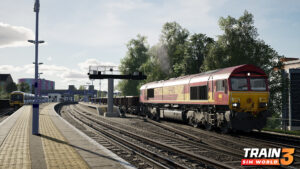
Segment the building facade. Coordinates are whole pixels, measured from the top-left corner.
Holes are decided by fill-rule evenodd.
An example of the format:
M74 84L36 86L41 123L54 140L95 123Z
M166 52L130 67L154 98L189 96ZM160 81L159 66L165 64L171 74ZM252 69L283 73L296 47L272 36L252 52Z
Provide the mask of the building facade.
M283 93L283 99L282 116L285 120L284 121L284 126L289 130L300 130L300 60L298 59L291 59L293 60L288 60L283 62L284 67L283 68L282 75L284 79L289 79L284 83L287 83L283 85L285 86L282 95Z
M38 84L38 89L39 91L44 90L54 90L55 88L55 82L53 81L48 80L44 79L39 79L38 82L39 86ZM31 78L30 78L23 78L21 79L18 80L19 85L21 83L26 83L29 85L31 92L32 90L33 85L34 87L35 79Z
M73 85L69 85L68 89L64 89L48 90L41 90L40 93L43 96L48 96L50 101L53 102L58 102L71 101L75 101L74 97L75 95L79 95L84 96L84 100L86 101L97 96L97 91L95 90L93 85L89 85L88 88L88 90L76 90L74 86Z
M8 84L13 82L13 80L10 74L0 74L0 87L4 88L2 87L4 87Z

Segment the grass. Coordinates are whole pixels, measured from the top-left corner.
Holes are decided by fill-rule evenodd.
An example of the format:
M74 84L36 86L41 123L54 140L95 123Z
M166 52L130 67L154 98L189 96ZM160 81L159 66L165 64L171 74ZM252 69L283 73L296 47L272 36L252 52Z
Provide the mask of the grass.
M263 131L268 131L282 133L292 135L296 135L300 136L300 131L291 131L285 130L287 131L279 129L264 128L263 127Z

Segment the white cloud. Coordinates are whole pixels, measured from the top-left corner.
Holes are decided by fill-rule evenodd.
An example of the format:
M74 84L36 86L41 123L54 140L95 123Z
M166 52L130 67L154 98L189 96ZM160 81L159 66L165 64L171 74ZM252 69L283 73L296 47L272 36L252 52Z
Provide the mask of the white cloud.
M79 67L81 71L83 71L88 72L89 70L89 66L97 67L100 66L98 67L105 66L110 66L117 67L118 65L114 63L110 62L106 62L100 61L96 59L87 59L87 60L78 64Z
M52 57L50 56L46 58L48 61L52 61Z
M43 72L42 77L43 78L50 80L54 80L56 84L56 87L61 88L67 88L67 86L72 84L77 86L84 85L88 82L90 82L90 81L87 74L89 69L89 66L97 66L101 65L110 66L118 66L117 64L109 62L103 62L92 58L79 63L77 68L70 68L63 66L54 65L54 64L50 65L44 64L39 67L39 72ZM14 79L19 78L26 78L30 77L33 78L34 76L34 65L32 64L29 64L21 66L7 65L0 65L0 73L11 73ZM107 90L107 84L106 80L102 80L102 87L100 88ZM95 88L99 88L99 87L95 82ZM117 84L118 80L114 83Z
M18 66L8 65L0 65L0 73L6 73L19 72L24 69L21 68L23 67Z
M52 28L47 30L47 39L55 39L70 44L77 44L87 46L96 46L107 47L112 49L116 46L124 46L130 39L134 38L139 33L148 37L151 45L153 45L158 42L161 31L162 25L167 22L176 21L183 27L196 33L205 33L213 37L219 32L218 23L218 18L211 14L213 7L218 6L223 3L224 0L211 1L209 0L191 0L187 1L179 0L167 0L160 2L156 2L137 0L118 0L114 1L107 1L95 3L95 8L93 8L89 11L84 13L80 13L80 16L87 19L80 22L60 22L50 26Z
M27 28L20 26L14 26L0 22L0 48L11 47L28 46L32 45L26 41L34 38L34 34L33 31Z

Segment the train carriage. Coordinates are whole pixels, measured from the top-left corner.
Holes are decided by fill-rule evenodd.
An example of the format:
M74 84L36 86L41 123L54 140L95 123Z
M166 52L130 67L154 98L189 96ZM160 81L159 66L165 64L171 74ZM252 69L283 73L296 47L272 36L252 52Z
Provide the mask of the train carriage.
M19 91L15 91L10 94L10 106L13 107L20 107L27 104L32 104L34 103L35 95L30 93L27 93ZM48 102L48 96L40 96L39 98L38 96L39 103L43 103Z
M144 85L139 89L141 90L140 101L143 106L143 111L152 118L158 119L161 118L169 118L187 121L195 126L203 125L208 129L215 127L220 128L226 133L228 129L248 131L254 129L260 130L265 125L268 114L267 107L269 96L267 80L267 76L264 71L257 67L252 65L241 65L237 66L215 70L198 74L185 76L164 81L152 82Z

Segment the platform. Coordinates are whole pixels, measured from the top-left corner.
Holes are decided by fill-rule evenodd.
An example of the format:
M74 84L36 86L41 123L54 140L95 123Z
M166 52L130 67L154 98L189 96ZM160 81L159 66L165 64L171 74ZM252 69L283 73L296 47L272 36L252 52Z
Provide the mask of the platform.
M133 166L104 147L91 138L90 138L63 119L54 110L55 103L44 105L42 105L40 109L40 129L39 127L40 136L31 135L32 115L32 106L24 106L22 107L9 117L0 123L0 168L10 169L11 168L37 169L50 168L112 168L134 168Z
M85 106L90 107L96 109L99 115L106 117L120 117L121 115L119 108L117 106L113 106L113 113L107 113L108 105L105 105L101 104L101 105L88 102L79 102L79 104Z

